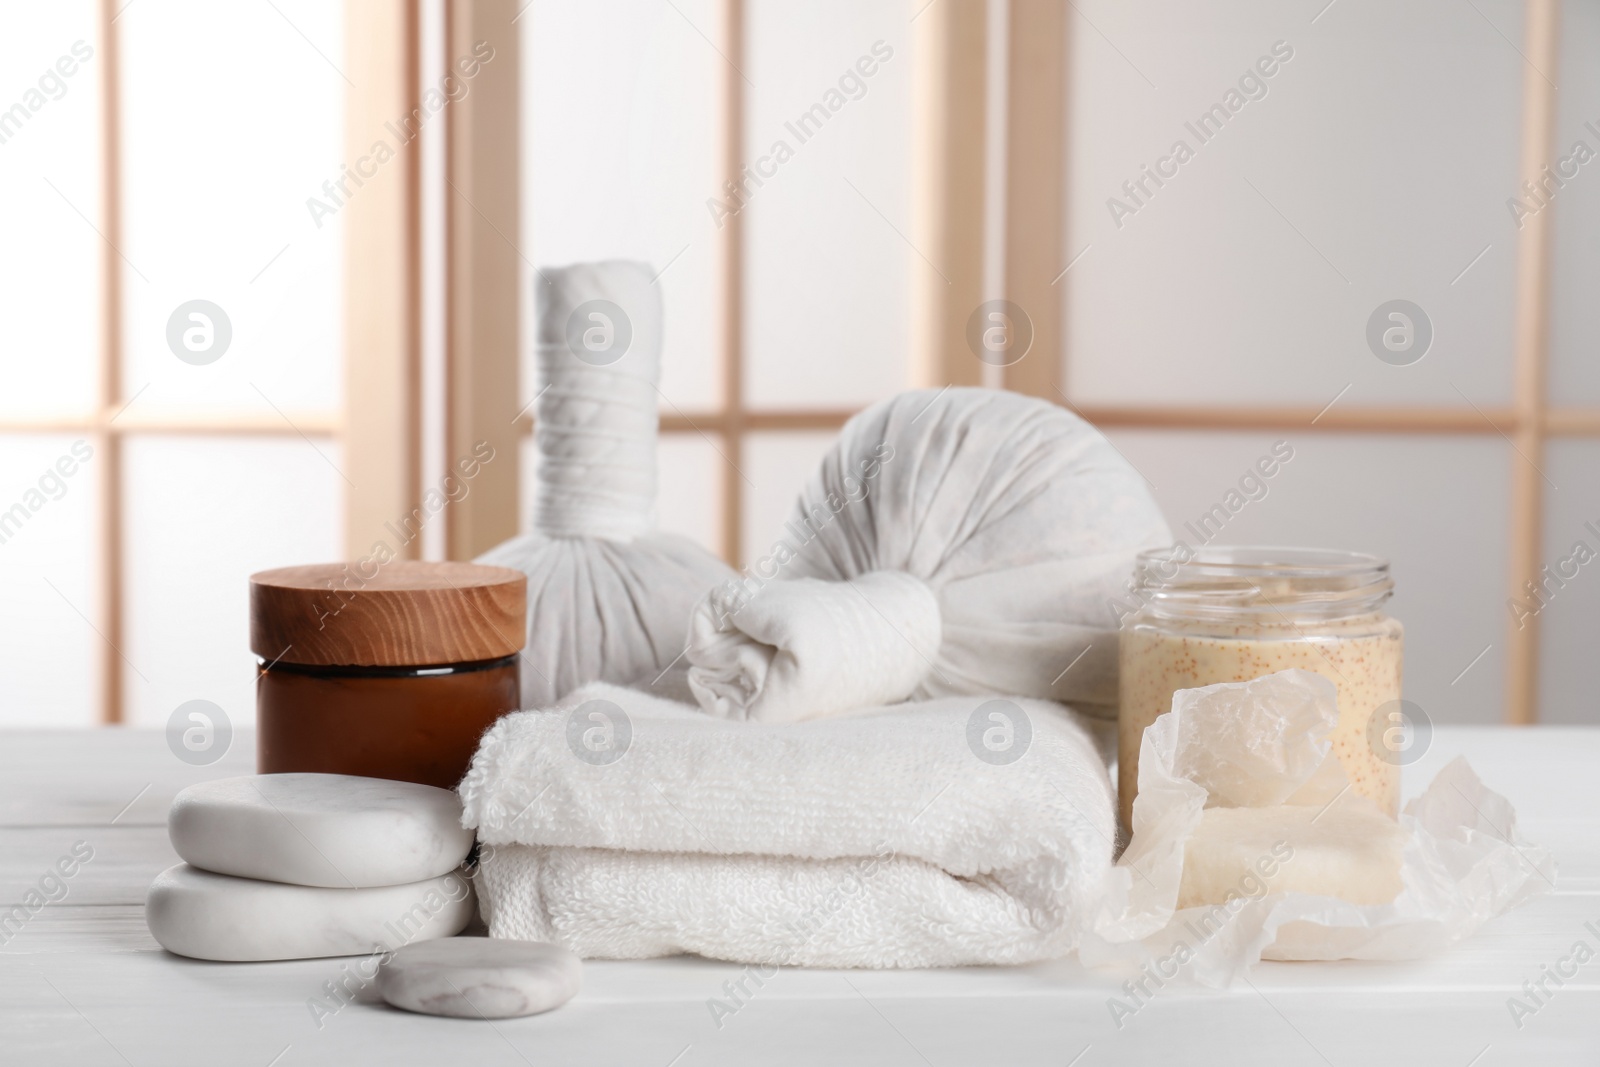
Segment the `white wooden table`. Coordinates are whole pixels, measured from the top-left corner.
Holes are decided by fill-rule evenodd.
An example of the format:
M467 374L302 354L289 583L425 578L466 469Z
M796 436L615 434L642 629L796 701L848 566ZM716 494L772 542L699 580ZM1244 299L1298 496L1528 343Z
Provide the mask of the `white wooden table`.
M0 1064L293 1066L312 1063L635 1064L646 1067L811 1063L880 1065L1194 1063L1470 1065L1600 1063L1600 956L1586 964L1518 1028L1506 1002L1581 941L1600 951L1600 729L1438 729L1429 754L1407 774L1409 796L1455 753L1466 753L1487 784L1513 798L1525 835L1552 848L1561 864L1557 891L1503 917L1445 955L1414 963L1263 964L1248 984L1218 995L1164 990L1119 1031L1106 1004L1120 983L1068 960L1024 968L897 972L781 971L719 1028L707 1004L741 968L692 958L586 964L583 992L569 1005L545 1016L489 1023L418 1016L388 1009L367 991L320 1026L308 1005L348 960L316 960L254 964L209 964L166 955L145 928L142 903L151 877L177 860L165 835L164 816L175 791L194 781L253 771L253 737L241 731L225 759L201 769L177 761L157 731L0 732L0 905L16 904L81 840L95 853L66 884L66 897L41 909L0 947Z

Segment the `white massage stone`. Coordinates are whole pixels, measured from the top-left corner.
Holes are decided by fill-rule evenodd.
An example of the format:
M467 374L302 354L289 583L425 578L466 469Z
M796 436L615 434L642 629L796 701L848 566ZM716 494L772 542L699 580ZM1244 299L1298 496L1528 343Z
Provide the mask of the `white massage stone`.
M377 990L384 1000L393 1006L419 1013L467 1018L507 1018L541 1013L562 1005L578 992L581 982L581 961L566 948L540 942L472 937L457 937L410 945L399 950L377 973Z
M471 882L458 872L403 885L354 889L297 886L216 874L181 863L161 873L150 887L146 904L146 920L153 937L169 951L192 958L225 961L256 961L353 955L392 950L411 942L453 936L466 926L475 911Z
M1186 842L1178 908L1225 904L1229 894L1258 897L1267 892L1294 892L1335 897L1364 906L1391 902L1403 888L1400 872L1407 833L1397 822L1371 807L1335 806L1324 810L1316 806L1279 805L1256 808L1206 808L1196 833Z
M461 801L452 791L416 783L322 773L285 773L220 779L189 786L178 794L168 814L169 834L177 854L191 865L213 872L305 886L359 888L406 884L442 875L459 865L473 845L473 831L461 828Z

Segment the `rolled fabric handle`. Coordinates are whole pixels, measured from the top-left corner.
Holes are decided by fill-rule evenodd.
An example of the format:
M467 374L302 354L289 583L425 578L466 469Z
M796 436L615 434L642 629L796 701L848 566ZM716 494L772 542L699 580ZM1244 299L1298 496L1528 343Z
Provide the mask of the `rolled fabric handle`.
M656 454L662 311L660 295L649 266L631 261L606 261L543 269L536 290L539 311L536 355L539 384L535 440L539 452L533 526L552 538L598 538L626 542L655 528Z
M900 701L911 695L933 667L943 634L938 598L919 578L901 571L880 571L841 581L806 579L772 581L748 597L736 581L711 592L693 611L687 653L689 686L703 709L718 717L776 722L828 717Z
M538 452L531 529L478 557L480 562L515 568L527 575L527 642L522 657L522 707L547 707L579 686L596 681L622 683L657 680L682 657L691 611L708 590L734 575L725 563L685 537L655 529L657 408L663 317L655 270L639 262L609 261L545 267L537 271L538 324L536 342L538 385L535 439Z

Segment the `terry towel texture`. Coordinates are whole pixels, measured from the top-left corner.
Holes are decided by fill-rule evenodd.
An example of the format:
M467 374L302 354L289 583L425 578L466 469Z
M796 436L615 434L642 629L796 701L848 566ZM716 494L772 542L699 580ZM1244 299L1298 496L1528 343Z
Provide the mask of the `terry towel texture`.
M1115 807L1104 767L1073 712L1044 700L956 697L868 711L846 719L787 724L729 721L633 690L595 683L578 690L551 710L511 714L487 732L461 789L466 824L484 844L479 897L492 936L557 942L588 958L643 958L689 952L720 959L761 964L879 968L1021 963L1060 956L1073 948L1090 912L1090 898L1110 867Z

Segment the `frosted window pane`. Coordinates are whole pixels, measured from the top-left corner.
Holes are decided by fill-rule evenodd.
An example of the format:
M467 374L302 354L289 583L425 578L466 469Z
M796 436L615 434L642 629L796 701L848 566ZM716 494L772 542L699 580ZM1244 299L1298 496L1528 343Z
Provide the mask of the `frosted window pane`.
M1397 590L1389 610L1406 625L1405 694L1438 722L1498 723L1504 720L1506 513L1508 462L1519 462L1496 436L1468 438L1294 434L1114 431L1108 437L1156 487L1154 491L1176 536L1198 546L1209 532L1212 542L1327 547L1371 552L1391 559ZM1294 456L1266 483L1266 497L1246 504L1220 529L1199 522L1280 439L1288 441ZM1489 651L1466 671L1486 645Z
M726 446L715 436L708 441L693 433L661 436L658 445L659 492L657 502L658 522L661 529L686 536L711 552L720 554L722 529L720 503Z
M1600 442L1554 440L1549 446L1546 471L1560 490L1548 493L1543 560L1556 578L1541 593L1545 606L1530 598L1522 602L1536 613L1541 643L1539 722L1600 724L1600 666L1595 657L1595 634L1600 631L1600 565L1592 559L1600 550L1600 510L1594 503L1600 496ZM1579 541L1587 548L1590 562L1580 562ZM1509 607L1502 609L1501 619L1511 618Z
M1600 308L1593 296L1600 287L1600 173L1592 161L1577 168L1577 175L1555 192L1549 211L1553 212L1550 305L1550 394L1552 402L1565 405L1600 405L1600 362L1594 358L1594 339L1600 331ZM1580 140L1593 152L1600 152L1600 138L1584 123L1600 124L1600 65L1594 58L1600 54L1600 4L1569 3L1562 5L1560 66L1553 170ZM1570 162L1565 169L1571 172L1577 165Z
M915 9L900 0L830 0L801 4L772 0L754 0L748 10L746 162L773 174L752 194L746 213L746 318L747 388L751 407L859 407L906 387L911 271L932 269L905 243L912 230L910 215L911 48L909 19ZM802 126L802 117L819 104L829 116ZM865 57L874 74L864 79L852 68ZM779 164L780 142L793 157Z
M274 4L222 4L198 0L130 4L117 22L123 35L124 207L126 391L145 415L175 408L260 411L333 410L340 405L342 214L313 218L307 199L328 201L323 184L340 176L342 157L344 78L332 65L343 63L343 4L314 0L275 0ZM168 322L180 305L199 298L219 305L231 324L231 342L217 361L200 367L180 360L168 345ZM381 128L369 131L372 139L393 138Z
M0 248L0 321L5 323L5 341L0 346L0 415L34 418L83 414L95 403L98 335L98 272L101 242L94 228L101 225L99 132L100 46L95 33L95 5L85 0L67 2L7 4L0 18L0 71L6 72L0 100L0 201L8 205Z
M254 723L254 661L248 642L248 575L264 568L338 560L343 557L341 508L344 483L332 465L341 464L341 449L327 439L315 439L315 449L297 437L272 438L138 437L126 442L126 652L131 665L125 676L129 723L163 726L174 707L190 699L208 699L223 707L235 726Z
M718 54L721 18L717 0L624 0L597 4L584 0L535 0L520 20L524 35L524 102L523 251L537 267L611 258L640 259L658 269L665 311L662 391L685 411L713 408L719 395L717 305L719 235L704 202L719 191L722 60ZM534 333L533 273L523 268L525 401L534 395L531 355Z
M751 433L746 439L743 468L749 483L744 486L745 504L743 520L744 562L747 566L770 554L779 540L784 539L782 524L789 519L793 508L805 484L837 437L833 431Z
M1321 407L1349 384L1341 404L1370 406L1416 403L1464 407L1463 394L1485 407L1508 402L1515 232L1504 202L1515 185L1524 63L1511 41L1521 40L1521 6L1506 0L1469 5L1340 3L1313 23L1267 0L1214 6L1171 0L1139 6L1095 0L1071 18L1068 256L1088 250L1066 276L1069 374L1077 401L1106 404L1291 402ZM1418 303L1432 320L1434 338L1427 356L1410 367L1381 363L1366 344L1366 323L1379 305L1397 297ZM1235 114L1203 143L1188 127L1227 95L1278 40L1294 52ZM1137 203L1123 189L1147 165L1170 172L1162 187L1149 178ZM1194 158L1161 164L1182 139ZM1112 197L1138 209L1113 222Z
M102 610L94 583L97 570L92 531L100 473L99 457L91 441L71 436L6 436L0 446L0 602L6 606L0 617L0 726L85 726L98 722L98 664L103 646L95 630Z

